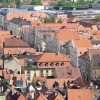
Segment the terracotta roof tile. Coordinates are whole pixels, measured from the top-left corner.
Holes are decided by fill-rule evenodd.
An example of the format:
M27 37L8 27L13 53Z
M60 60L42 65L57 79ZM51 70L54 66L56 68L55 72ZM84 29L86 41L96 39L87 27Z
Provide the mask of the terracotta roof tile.
M13 47L17 48L15 47L19 48L18 47L24 48L22 47L28 47L26 48L30 47L27 43L20 39L14 38L7 38L5 39L5 43L4 47L6 47L10 48L8 47L12 48L10 47L15 48Z
M89 31L91 34L93 40L100 40L100 30L93 30Z
M8 47L10 48L4 48L4 54L23 54L24 52L35 53L37 51L35 49L30 47L31 48L18 48L10 47L12 48Z
M6 18L8 21L15 17L16 18L21 17L19 18L24 18L28 20L30 20L30 14L31 16L32 12L9 12L6 17Z
M51 62L54 61L52 62L61 61L65 61L69 62L70 61L69 57L60 53L59 54L53 53L45 53L41 54L35 57L33 60L37 62Z
M91 41L87 39L84 40L80 39L75 39L77 40L73 40L76 47L78 48L82 47L80 48L86 47L84 48L92 47Z
M64 100L64 97L57 91L55 92L54 92L47 97L48 100Z
M70 23L75 23L80 20L77 18L72 17L67 20L69 24Z
M56 78L54 79L47 79L47 85L49 89L53 88L54 83L57 82L59 83L59 88L63 88L64 84L64 81L66 84L69 80L70 82L76 80L75 78Z
M56 67L55 69L57 77L58 78L76 78L81 77L80 69L76 67L72 67L70 64L69 66L63 67Z
M50 17L44 12L33 12L31 15L31 17L35 17L44 18Z
M24 96L21 94L17 100L26 100Z
M93 94L92 90L88 89L68 89L68 100L93 100Z
M41 95L36 99L39 100L47 100L47 99L43 94L39 94Z
M69 29L66 29L58 31L57 36L57 38L60 43L64 43L67 42L72 39L79 39L79 35L77 31L75 30Z

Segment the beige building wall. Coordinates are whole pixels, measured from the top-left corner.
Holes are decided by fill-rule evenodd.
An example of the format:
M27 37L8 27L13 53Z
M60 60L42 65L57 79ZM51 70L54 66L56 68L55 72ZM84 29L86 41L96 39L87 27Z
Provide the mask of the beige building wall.
M41 74L41 70L42 70L43 74L43 76L47 77L45 76L51 76L56 75L54 73L54 69L37 69L33 70L35 69L31 70L30 71L30 83L33 79L33 77L37 76L41 76L42 72ZM24 74L25 72L25 78L27 81L27 78L29 74L26 73L29 71L25 70Z

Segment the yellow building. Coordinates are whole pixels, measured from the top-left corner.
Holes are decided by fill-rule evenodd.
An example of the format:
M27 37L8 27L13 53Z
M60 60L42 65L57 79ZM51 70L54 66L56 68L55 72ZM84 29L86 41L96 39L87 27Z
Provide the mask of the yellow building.
M40 76L49 77L47 78L51 77L54 78L52 77L56 77L55 70L54 68L45 68L41 69L37 68L32 68L29 66L28 66L24 68L25 79L29 81L30 83L33 79L33 77Z
M0 95L0 100L6 100L5 97L4 93L1 92Z
M22 68L24 69L25 78L30 81L32 81L33 77L38 76L43 76L48 78L52 78L56 77L56 73L55 68L58 67L56 68L61 67L62 67L62 68L67 65L68 65L70 61L69 57L59 53L42 53L44 54L37 55L35 58L31 59L28 60L27 63L26 67Z

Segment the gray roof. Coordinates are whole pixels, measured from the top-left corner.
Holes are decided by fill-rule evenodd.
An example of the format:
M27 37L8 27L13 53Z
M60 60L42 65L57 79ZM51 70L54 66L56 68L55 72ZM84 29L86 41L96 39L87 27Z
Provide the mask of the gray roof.
M18 25L31 25L31 23L30 22L25 20L26 19L18 18L14 18L9 21L11 22Z

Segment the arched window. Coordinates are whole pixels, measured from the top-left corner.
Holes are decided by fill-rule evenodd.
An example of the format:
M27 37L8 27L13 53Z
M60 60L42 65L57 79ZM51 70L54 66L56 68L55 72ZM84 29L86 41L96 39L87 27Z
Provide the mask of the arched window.
M48 66L48 63L46 61L45 66Z
M42 63L39 63L39 66L42 66Z
M53 61L51 64L50 62L50 66L54 66L54 65Z
M64 66L64 62L63 63L62 61L61 66Z
M56 63L56 66L59 66L59 63Z

